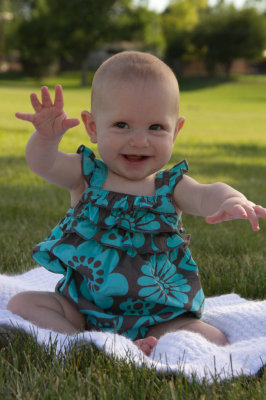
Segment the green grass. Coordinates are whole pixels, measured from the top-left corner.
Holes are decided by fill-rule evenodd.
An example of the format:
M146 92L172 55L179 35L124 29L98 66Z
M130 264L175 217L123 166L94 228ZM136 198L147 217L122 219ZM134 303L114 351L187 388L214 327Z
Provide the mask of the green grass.
M195 381L189 382L182 374L165 376L143 367L139 369L120 361L116 361L91 346L81 350L73 349L66 360L54 357L54 350L38 347L32 339L19 334L10 342L0 335L0 398L7 399L87 399L180 399L265 399L266 374L248 379L244 377L220 383L216 382L210 385L204 382L200 385ZM185 158L189 164L191 176L203 183L210 183L219 180L230 184L245 194L256 203L266 205L266 115L265 111L266 97L266 76L241 76L230 80L206 79L181 80L181 114L186 116L187 121L177 140L169 166ZM24 155L25 146L32 129L29 124L15 119L15 111L30 111L29 92L39 91L40 83L24 78L13 80L0 78L0 217L1 225L0 238L0 273L18 273L34 267L31 255L31 248L42 239L64 214L69 205L69 196L67 192L45 182L30 172L25 162ZM235 292L247 298L264 299L266 291L265 269L266 263L266 221L261 221L261 232L253 233L247 221L234 221L212 226L205 223L204 219L185 215L183 219L187 232L192 234L191 251L200 268L202 282L206 296ZM78 117L82 109L89 109L89 89L79 89L79 76L72 75L46 79L41 83L53 87L58 81L65 89L65 109L69 116ZM61 146L62 150L74 152L80 143L89 144L89 140L80 125L66 134Z

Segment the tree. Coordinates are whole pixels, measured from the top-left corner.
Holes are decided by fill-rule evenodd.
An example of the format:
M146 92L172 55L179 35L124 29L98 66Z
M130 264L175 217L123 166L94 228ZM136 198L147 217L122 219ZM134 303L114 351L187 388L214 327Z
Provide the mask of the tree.
M12 25L11 23L7 35L7 50L19 50L20 55L20 59L25 71L35 77L40 77L46 74L51 64L56 60L58 52L59 45L57 41L51 39L51 32L53 32L53 23L50 18L49 11L45 0L8 0L10 10L13 16Z
M193 41L204 61L209 74L214 72L216 64L220 63L224 65L225 74L229 75L231 66L234 59L238 58L253 59L261 55L266 43L266 38L265 21L262 15L257 12L254 8L245 8L241 10L237 10L233 6L216 8L204 14L194 31L193 36Z
M36 15L29 21L24 21L19 25L17 33L18 43L18 47L20 51L20 60L26 72L35 77L39 78L48 73L50 67L57 59L59 48L59 43L55 40L49 39L52 28L50 19L48 15Z
M15 16L15 20L12 40L20 51L21 55L21 60L26 71L31 74L39 77L45 74L52 63L61 57L65 57L80 65L82 72L82 80L85 84L86 66L86 62L88 53L96 49L99 45L105 41L108 36L110 25L110 21L113 17L114 13L119 12L119 7L124 4L132 2L129 0L103 0L99 1L91 0L74 0L67 2L63 0L10 0L13 10Z
M142 43L151 50L158 52L163 45L163 37L161 33L161 27L156 13L147 9L144 4L135 5L132 0L103 0L99 1L91 0L75 0L75 3L80 2L80 10L79 14L75 13L77 6L70 2L65 5L65 0L48 0L50 9L56 17L57 29L57 37L60 36L61 51L64 56L71 57L80 62L82 66L82 82L85 83L87 71L87 61L89 53L98 48L104 43L120 40L125 40L130 41L134 40ZM64 12L60 11L61 7L64 7ZM58 15L62 16L58 22ZM87 6L82 8L82 4Z
M4 51L4 5L5 1L4 0L0 0L0 65L2 60Z
M12 4L16 18L15 33L16 45L21 54L21 60L26 71L35 76L41 76L45 74L52 63L58 59L66 59L80 66L83 86L86 82L88 54L97 49L104 43L119 40L137 40L146 44L146 48L158 53L164 44L159 17L155 12L148 10L143 0L136 6L132 0L74 0L70 1L60 0L9 0Z
M3 60L4 60L6 52L7 40L7 32L9 28L10 22L12 18L12 14L9 12L8 5L8 0L0 0L0 65Z
M165 46L164 35L163 35L160 17L155 11L152 11L147 8L146 1L142 1L137 6L130 2L121 6L119 12L114 14L111 20L111 26L109 32L109 41L124 40L141 42L144 49L155 53L162 56Z
M206 9L208 4L207 0L172 0L170 4L162 14L162 26L165 37L166 44L165 59L178 73L182 72L184 61L189 59L194 56L195 51L191 37L192 33L199 20L201 12Z
M115 11L115 7L119 7L119 5L129 0L103 0L99 1L91 0L74 0L67 2L64 0L46 0L49 10L50 17L53 22L54 30L51 38L59 43L59 54L73 60L81 66L82 80L82 84L86 85L87 65L88 54L99 47L107 38L110 25L110 19Z

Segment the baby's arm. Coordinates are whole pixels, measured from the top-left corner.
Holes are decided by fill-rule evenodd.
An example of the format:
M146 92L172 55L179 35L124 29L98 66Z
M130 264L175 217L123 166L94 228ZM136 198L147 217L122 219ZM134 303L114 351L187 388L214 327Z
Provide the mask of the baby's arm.
M184 176L183 178L176 187L174 193L174 200L181 211L190 214L206 217L206 222L213 224L234 219L248 219L254 231L259 231L259 217L266 219L266 209L250 201L241 193L226 184L218 182L211 184L200 184L188 176Z
M36 130L29 139L26 149L26 159L31 170L44 178L50 182L66 188L70 190L74 189L82 184L82 180L80 156L77 154L67 154L58 150L59 144L65 132L69 129L79 124L79 119L69 119L63 109L64 105L62 87L58 84L55 89L55 100L53 104L47 87L42 87L41 91L42 99L41 103L35 93L31 93L31 102L35 112L34 114L24 113L16 113L16 117L32 123Z

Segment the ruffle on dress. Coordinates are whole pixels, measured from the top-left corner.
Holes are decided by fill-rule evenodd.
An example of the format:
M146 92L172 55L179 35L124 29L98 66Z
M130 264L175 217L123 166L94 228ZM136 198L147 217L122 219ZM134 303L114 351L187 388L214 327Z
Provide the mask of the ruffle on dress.
M118 210L122 212L128 212L132 210L146 209L156 213L168 212L173 214L175 213L175 209L170 199L165 202L162 195L146 196L137 196L108 191L100 188L90 187L84 193L82 197L79 202L81 207L85 203L89 203L94 205L100 208L104 208L108 210ZM78 206L74 207L78 209Z
M115 227L108 227L104 229L99 229L99 225L92 224L90 220L80 217L79 219L69 215L51 232L51 235L47 238L47 242L56 238L61 240L61 244L64 240L68 241L67 237L71 236L73 242L77 242L79 240L73 236L79 237L83 240L89 241L93 240L104 246L124 250L133 249L138 253L159 253L174 250L172 249L182 245L186 248L189 243L190 235L185 235L181 236L175 232L161 232L157 234L153 232L130 231L129 229L124 229L116 225Z
M75 208L68 211L67 215L78 220L86 220L102 229L108 229L116 227L135 232L159 233L160 232L176 232L178 227L179 219L171 200L160 196L149 196L151 197L125 195L118 193L103 191L96 188L88 188L85 192L80 201Z

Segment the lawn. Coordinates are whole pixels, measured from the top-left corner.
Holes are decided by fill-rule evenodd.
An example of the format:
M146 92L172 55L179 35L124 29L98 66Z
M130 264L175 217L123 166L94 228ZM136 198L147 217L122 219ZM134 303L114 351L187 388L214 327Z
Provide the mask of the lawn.
M203 183L223 181L235 187L256 203L266 205L266 76L241 76L228 81L216 79L193 79L180 81L181 95L181 114L185 116L187 121L176 142L170 166L185 158L189 162L190 176ZM221 383L199 385L196 381L190 382L182 376L161 376L146 368L138 369L133 365L117 362L90 346L81 353L74 349L66 361L54 358L53 349L38 348L32 339L17 334L15 339L1 348L0 369L0 399L71 399L75 398L124 399L254 399L265 399L266 374L259 378L242 378ZM39 90L41 84L30 79L9 80L0 78L0 219L2 226L0 234L0 273L17 273L30 269L34 266L31 256L32 247L44 238L70 205L68 192L47 183L29 171L24 158L25 145L32 130L30 124L18 120L13 116L16 111L30 111L29 92ZM201 218L184 215L183 220L186 230L192 237L190 249L200 268L201 278L206 296L235 292L247 298L265 299L266 287L265 271L266 261L266 221L261 221L261 232L253 233L247 221L236 221L210 226ZM61 83L65 89L65 109L69 116L77 117L83 109L90 109L89 88L79 88L79 76L64 76L46 79L41 83L53 88L55 83ZM81 143L90 144L83 128L79 126L67 133L61 145L62 150L74 152Z

